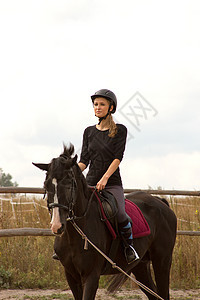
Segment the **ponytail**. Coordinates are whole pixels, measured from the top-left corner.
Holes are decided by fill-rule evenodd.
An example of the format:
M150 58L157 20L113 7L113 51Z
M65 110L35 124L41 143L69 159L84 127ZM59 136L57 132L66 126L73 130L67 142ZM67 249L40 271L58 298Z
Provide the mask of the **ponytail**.
M111 114L109 114L109 132L108 136L112 138L117 134L118 129L116 124L113 119Z

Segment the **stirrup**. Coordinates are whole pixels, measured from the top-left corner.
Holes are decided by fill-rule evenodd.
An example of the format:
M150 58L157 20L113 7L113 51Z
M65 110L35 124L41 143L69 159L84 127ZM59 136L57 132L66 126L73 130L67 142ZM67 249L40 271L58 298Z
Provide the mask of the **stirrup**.
M139 259L139 256L136 251L132 245L129 245L129 246L125 248L125 256L128 264L130 264Z
M139 259L139 256L135 249L132 245L128 246L133 250L134 253L136 258L134 259L137 260Z

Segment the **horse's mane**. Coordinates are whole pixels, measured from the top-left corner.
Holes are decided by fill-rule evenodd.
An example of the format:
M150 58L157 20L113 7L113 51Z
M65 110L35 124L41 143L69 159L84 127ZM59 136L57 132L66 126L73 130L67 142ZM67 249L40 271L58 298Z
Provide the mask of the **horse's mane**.
M79 178L82 185L82 187L84 194L87 199L88 195L88 185L86 181L86 179L82 172L77 163L76 163L74 167L76 168L77 174Z
M69 147L68 147L64 144L63 143L64 150L62 154L61 153L60 157L68 158L72 158L71 157L74 153L74 145L70 143Z

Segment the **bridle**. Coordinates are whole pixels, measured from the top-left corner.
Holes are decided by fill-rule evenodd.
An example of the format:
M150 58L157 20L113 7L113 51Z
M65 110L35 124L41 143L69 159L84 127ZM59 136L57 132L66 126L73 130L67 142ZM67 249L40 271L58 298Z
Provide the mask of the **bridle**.
M57 207L66 211L67 213L68 211L68 216L66 219L66 221L72 221L80 219L86 217L87 214L89 210L93 197L96 192L96 188L94 188L87 204L86 208L84 212L81 216L77 216L74 212L74 208L76 204L77 184L73 169L71 168L72 173L71 186L70 184L71 193L69 197L71 200L68 205L61 204L55 201L50 203L49 202L47 199L47 207L51 216L52 216L52 209ZM57 186L55 186L54 198L55 200L55 196L59 196L57 194ZM45 191L44 198L46 194L47 193L52 193L45 189ZM68 175L67 175L61 180L63 181ZM68 184L65 188L65 189L69 188L69 186ZM52 178L52 182L53 184L53 180ZM48 173L47 176L48 178Z
M50 212L51 212L52 209L56 207L60 208L68 212L68 216L67 220L73 218L74 214L74 206L76 202L76 187L77 185L75 177L73 176L70 187L71 191L69 198L71 200L68 205L61 204L57 202L48 203L47 206ZM58 196L57 191L57 187L56 185L54 195L54 200L56 195L57 198ZM68 186L65 188L69 188ZM65 179L64 177L63 180ZM52 181L53 182L54 178Z

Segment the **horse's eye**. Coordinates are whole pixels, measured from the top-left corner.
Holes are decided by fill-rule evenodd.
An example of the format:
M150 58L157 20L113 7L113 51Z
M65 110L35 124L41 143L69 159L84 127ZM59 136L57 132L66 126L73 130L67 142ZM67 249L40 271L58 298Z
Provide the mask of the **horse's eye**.
M55 187L52 183L52 181L50 178L48 179L44 182L44 187L48 193L55 193Z

